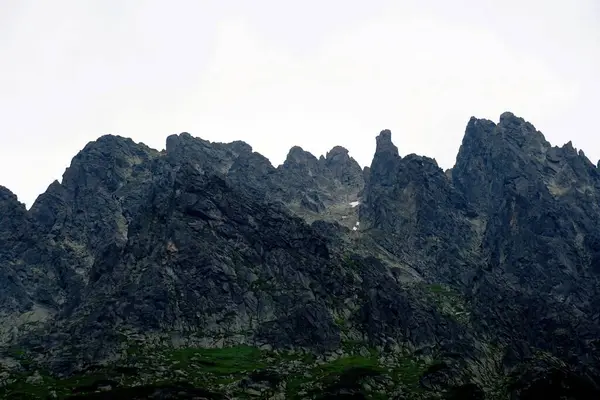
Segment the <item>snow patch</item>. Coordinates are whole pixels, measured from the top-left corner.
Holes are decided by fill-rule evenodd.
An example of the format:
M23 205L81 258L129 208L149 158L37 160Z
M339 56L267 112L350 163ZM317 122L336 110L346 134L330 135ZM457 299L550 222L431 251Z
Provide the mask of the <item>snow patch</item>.
M361 203L358 201L354 201L349 203L353 208L358 206Z

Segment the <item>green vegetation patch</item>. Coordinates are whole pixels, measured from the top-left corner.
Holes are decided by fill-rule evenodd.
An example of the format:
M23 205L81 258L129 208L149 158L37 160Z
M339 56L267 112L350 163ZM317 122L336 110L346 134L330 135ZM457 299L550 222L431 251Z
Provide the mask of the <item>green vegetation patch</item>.
M424 286L427 297L433 302L440 313L447 316L464 325L468 325L470 322L467 304L462 296L449 287L438 283L430 284Z
M104 374L79 375L65 379L58 379L46 373L39 373L38 379L31 381L31 374L20 374L15 377L15 381L0 389L0 398L5 399L38 399L55 398L62 399L79 392L94 391L100 386L107 384L117 387L117 382L108 380Z
M421 392L420 379L428 368L428 364L422 361L407 356L399 358L396 364L393 368L392 371L394 381L402 383L406 387L414 391Z
M351 395L359 398L379 400L394 392L420 392L419 381L426 368L426 364L407 355L393 354L383 354L358 342L351 342L323 358L304 351L268 351L245 345L224 348L168 347L148 348L142 345L133 346L127 358L114 365L102 367L65 379L60 379L38 372L32 381L32 372L19 376L4 388L0 388L0 398L15 399L78 398L117 398L142 391L169 390L176 392L196 393L203 390L212 394L207 399L225 395L235 398L268 398L278 394L288 399L320 399Z
M365 394L361 384L365 378L381 375L384 371L378 362L376 357L365 357L357 355L346 356L321 364L311 366L305 365L302 372L291 377L287 384L287 398L292 399L298 399L308 395L314 397L331 396L339 394L343 392L351 392Z
M170 353L169 358L173 361L178 362L177 368L182 369L196 369L208 373L219 375L245 374L252 371L265 368L267 365L262 359L263 355L259 349L249 346L237 346L233 347L208 349L206 348L188 348L176 349Z
M431 284L427 287L431 293L442 294L446 294L450 293L450 290L442 285L437 283L435 284Z

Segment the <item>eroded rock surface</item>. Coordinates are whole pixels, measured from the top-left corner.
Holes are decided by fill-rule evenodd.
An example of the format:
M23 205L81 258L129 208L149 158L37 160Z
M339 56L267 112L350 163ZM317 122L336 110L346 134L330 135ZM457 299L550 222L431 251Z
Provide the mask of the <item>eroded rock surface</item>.
M360 398L442 398L469 399L599 398L600 378L600 173L597 166L570 144L554 148L532 124L505 112L498 123L471 117L454 168L444 172L433 159L412 154L401 156L389 130L380 132L372 164L364 169L340 146L318 158L298 147L292 148L282 166L276 167L244 142L212 143L184 133L168 137L165 151L159 152L120 136L104 136L86 146L71 162L61 182L53 182L28 211L8 189L0 187L0 393L10 398L43 395L59 397L73 394L66 382L80 382L72 387L101 398L118 393L159 398L328 398L345 395Z

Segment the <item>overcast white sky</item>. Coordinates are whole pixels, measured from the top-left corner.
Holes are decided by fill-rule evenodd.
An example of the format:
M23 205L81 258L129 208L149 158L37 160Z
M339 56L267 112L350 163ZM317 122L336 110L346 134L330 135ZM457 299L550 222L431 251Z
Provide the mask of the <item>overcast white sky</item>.
M291 146L298 145L318 156L336 145L346 146L362 166L370 164L379 130L390 129L402 155L416 153L434 157L443 168L452 167L469 117L474 116L497 120L502 111L511 111L535 124L555 146L571 140L595 162L600 158L600 139L597 119L600 100L600 0L410 0L306 0L302 1L232 0L149 1L135 0L0 0L0 184L12 189L27 206L55 179L60 179L71 158L87 143L108 132L129 137L161 150L168 135L185 131L211 141L245 140L276 165L282 162Z

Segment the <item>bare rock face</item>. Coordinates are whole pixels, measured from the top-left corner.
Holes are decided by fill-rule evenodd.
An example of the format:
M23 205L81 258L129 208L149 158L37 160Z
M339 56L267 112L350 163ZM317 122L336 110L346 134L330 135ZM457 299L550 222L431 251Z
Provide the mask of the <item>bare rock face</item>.
M369 178L363 194L364 201L360 209L360 218L362 224L372 230L371 234L390 252L414 267L421 275L432 279L458 283L468 281L472 269L461 264L468 263L477 266L477 256L469 252L477 239L470 219L473 215L462 194L458 191L433 159L412 154L403 158L398 155L397 148L391 141L391 134L384 130L379 136L377 150L370 168Z
M486 228L482 237L481 253L485 260L484 268L479 271L473 283L476 311L480 317L496 314L497 318L487 318L486 323L508 343L517 339L566 358L599 357L596 339L600 333L597 307L600 284L598 272L598 237L600 178L597 168L581 152L577 153L570 143L560 148L551 146L531 124L506 112L497 125L490 121L471 119L452 174L454 185L462 191L469 202L479 211ZM578 356L573 348L586 349ZM504 312L495 311L501 307Z
M24 205L17 200L17 196L3 186L0 186L0 258L12 260L16 256L13 249L18 249L24 240L27 232L27 213ZM5 315L25 311L31 301L23 280L19 275L18 271L14 262L6 263L0 271L0 313ZM3 331L6 331L6 327L4 327Z
M503 113L498 123L471 117L454 168L444 173L433 159L412 154L401 157L388 129L379 134L372 164L364 169L339 145L319 158L295 146L282 165L277 168L245 142L213 143L184 134L168 136L164 153L119 136L104 136L86 146L72 161L61 182L53 182L29 210L5 187L0 187L0 395L17 395L27 385L50 387L43 376L76 374L91 370L122 371L90 387L109 391L129 383L157 396L192 393L221 397L212 391L225 390L229 397L241 390L260 396L275 393L293 398L342 395L432 398L599 398L600 378L600 169L570 143L554 148L533 125L510 113ZM205 390L176 387L148 387L154 381L164 382L168 369L174 369L173 381L202 372L202 383L212 374L230 371L228 382L252 371L243 381L225 387L220 383ZM246 358L224 365L232 354L211 361L181 355L193 349L226 349L233 345L261 360L254 369L246 366ZM154 363L144 378L128 382L121 373L143 365L137 348L146 348ZM259 375L284 384L266 388L251 380ZM340 357L352 367L334 379ZM176 364L168 355L178 353ZM58 384L51 392L65 388Z

